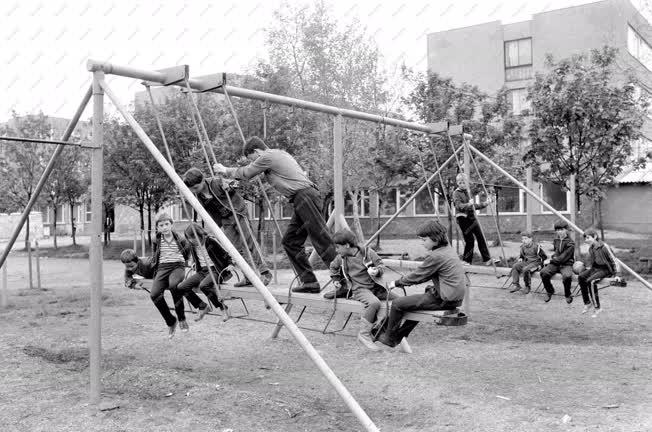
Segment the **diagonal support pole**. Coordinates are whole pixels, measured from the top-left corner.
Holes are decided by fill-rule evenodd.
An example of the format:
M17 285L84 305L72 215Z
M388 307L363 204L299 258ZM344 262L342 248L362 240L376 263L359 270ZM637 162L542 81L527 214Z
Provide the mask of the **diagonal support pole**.
M0 267L2 267L20 232L33 206L36 202L48 178L54 167L59 156L65 147L65 144L59 144L55 149L39 181L16 226L9 241L0 258ZM72 119L70 121L62 137L61 141L68 141L88 103L90 101L92 89L89 87Z
M409 204L425 189L426 189L428 184L436 178L439 174L457 155L457 153L461 151L462 147L461 146L454 150L453 154L444 162L440 166L426 181L396 212L387 222L365 242L365 247L369 246L372 242L394 219L398 217Z
M348 407L367 431L376 432L380 431L326 363L293 321L286 313L255 272L238 252L215 222L177 174L134 118L119 101L113 92L104 81L99 82L105 93L128 123L166 173L186 199L199 214L206 223L211 231L215 234L219 242L234 260L261 295L265 301L286 327L344 401Z
M484 160L524 191L558 217L566 222L577 232L581 235L583 235L584 231L549 204L542 199L535 193L522 183L477 149L470 144L469 143L469 148L481 158ZM646 280L632 269L616 257L614 256L619 265L629 272L633 276L643 284L648 289L652 290L652 285Z

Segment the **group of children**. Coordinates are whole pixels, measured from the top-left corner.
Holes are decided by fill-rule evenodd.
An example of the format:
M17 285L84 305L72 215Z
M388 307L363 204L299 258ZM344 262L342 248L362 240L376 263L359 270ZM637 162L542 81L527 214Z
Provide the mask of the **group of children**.
M511 273L512 281L510 293L521 291L524 295L531 291L531 274L538 270L546 293L544 301L549 303L555 291L550 279L557 273L561 273L565 299L569 305L573 300L571 289L573 275L576 271L584 305L581 314L586 314L593 306L594 310L592 316L597 317L601 311L598 288L597 284L602 278L615 276L620 279L620 267L608 246L600 240L597 231L591 228L586 230L584 234L586 242L589 246L589 262L584 270L581 265L575 268L575 243L569 236L567 223L563 221L558 221L554 224L555 236L553 243L553 252L550 259L538 243L533 240L532 232L522 232L522 243L518 260L513 266ZM525 287L521 287L519 278L522 274Z
M253 236L253 229L242 197L227 179L247 180L262 173L267 181L294 205L294 213L282 240L285 251L301 282L294 292L319 293L321 288L309 262L304 246L307 237L330 271L335 290L324 297L331 298L346 293L364 305L357 339L370 350L399 348L403 352L412 352L406 339L418 322L402 320L405 313L414 310L449 310L460 306L466 291L466 279L463 261L470 263L476 237L484 263L491 264L491 259L474 211L487 203L473 204L468 199L464 175L457 176L458 186L453 196L459 224L463 231L466 244L462 261L448 244L445 227L436 221L429 221L418 228L417 233L427 252L426 259L416 270L388 284L382 280L385 269L381 260L373 250L360 246L354 234L346 229L331 235L320 211L321 198L317 189L293 157L283 150L269 149L260 138L254 137L245 144L244 153L251 163L238 169L217 164L213 167L218 177L207 179L199 169L191 168L183 176L184 182L242 255L248 251L248 263L259 272L262 281L266 286L272 278L269 268ZM225 310L226 306L219 299L216 286L230 278L231 259L216 239L197 223L190 223L182 236L172 229L173 222L169 214L163 213L156 218L157 233L151 258L139 258L131 248L122 252L121 259L125 266L125 284L132 289L137 285L134 274L153 279L150 297L166 323L170 339L178 327L185 332L189 328L185 318L183 298L199 311L196 320L201 320L210 308L193 290L199 288L214 307ZM513 282L510 291L528 293L531 288L531 273L540 271L548 303L554 292L551 281L553 274L561 273L567 303L572 303L571 288L575 245L568 235L566 222L556 222L555 227L554 252L550 258L532 238L532 233L523 233L519 259L512 269ZM594 305L594 316L601 312L596 281L620 272L612 254L594 230L587 230L586 235L591 263L590 267L579 274L585 313ZM431 281L423 294L400 296L391 291L395 288L419 284ZM167 288L171 291L176 317L170 311L163 294ZM186 265L191 258L195 273L186 278ZM388 314L381 301L392 299L392 304ZM252 285L246 277L235 286ZM525 285L523 289L519 281L521 274Z

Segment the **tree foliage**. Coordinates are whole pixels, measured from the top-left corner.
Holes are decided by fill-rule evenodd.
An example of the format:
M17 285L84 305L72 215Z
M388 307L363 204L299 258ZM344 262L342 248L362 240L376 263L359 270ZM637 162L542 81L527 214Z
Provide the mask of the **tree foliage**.
M598 50L592 50L590 55L579 55L556 61L549 55L546 62L548 71L537 75L534 83L529 92L534 114L529 131L531 146L525 159L534 169L539 178L547 180L566 188L570 174L576 174L576 188L578 196L584 194L596 199L601 199L605 185L610 184L626 165L632 163L636 166L643 164L643 160L631 160L631 142L639 138L646 102L635 97L635 87L627 83L618 84L615 68L617 50L608 46Z

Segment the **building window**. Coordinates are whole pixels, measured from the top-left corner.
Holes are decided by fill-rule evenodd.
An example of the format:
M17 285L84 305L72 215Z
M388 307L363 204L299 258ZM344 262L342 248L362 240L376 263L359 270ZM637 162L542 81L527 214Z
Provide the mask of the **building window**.
M520 115L524 110L531 110L531 105L527 98L528 92L526 88L521 88L519 89L512 89L507 92L508 100L512 113L516 115Z
M424 188L416 197L414 201L414 215L432 215L436 214L435 209L433 205L433 197L436 205L437 204L438 198L435 190L431 186L433 196L432 199L428 188Z
M61 224L65 223L65 216L64 212L65 210L65 206L63 205L58 205L57 208L56 222L57 224Z
M181 204L174 204L171 209L172 216L175 221L189 221L190 219L188 213L192 214L192 207L187 203L185 207ZM187 212L185 211L187 206Z
M413 195L413 191L412 190L404 189L399 189L401 188L397 189L397 210L407 202L409 198ZM410 205L408 205L399 216L405 216L405 211L410 208ZM411 204L414 205L414 201L412 201Z
M379 214L382 216L391 216L395 214L397 209L397 189L391 188L379 192L378 196L379 202Z
M293 204L287 201L284 200L280 203L282 204L281 209L281 218L284 219L289 219L293 217L294 211Z
M648 70L652 71L652 47L630 26L628 26L627 45L629 53L643 64Z
M51 211L49 207L44 207L46 208L42 209L42 217L43 223L44 225L48 225L51 223L50 218L50 213Z
M553 183L541 183L541 198L556 210L562 212L567 212L569 207L570 192L563 190L561 186ZM543 207L543 213L550 213L550 211Z
M496 203L498 213L522 213L522 201L523 195L518 187L501 187L497 189L497 198Z
M357 196L359 217L365 217L369 215L369 192L366 190L359 190ZM345 196L344 211L345 216L353 216L353 205L351 196L347 193Z
M506 81L510 81L523 80L532 78L532 39L529 38L510 41L506 41L504 45L505 57L505 69Z
M85 203L85 221L86 223L90 223L92 219L91 206L91 205L90 201Z
M260 217L260 208L257 203L255 203L247 202L247 203L249 210L249 214L254 216L251 218L254 219L258 220ZM267 206L266 202L264 206L265 212L265 219L267 220L272 220L272 216L271 209Z

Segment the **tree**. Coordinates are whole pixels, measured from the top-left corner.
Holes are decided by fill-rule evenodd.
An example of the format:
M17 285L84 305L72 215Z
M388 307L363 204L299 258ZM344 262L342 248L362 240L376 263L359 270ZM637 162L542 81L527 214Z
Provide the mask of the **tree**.
M0 170L2 174L0 181L4 197L2 201L3 211L22 211L32 197L39 180L54 149L46 144L40 144L21 142L6 148L4 158L0 159ZM52 139L51 126L46 116L42 113L19 116L16 112L12 112L12 118L8 125L1 128L2 134L23 137L46 139ZM25 229L25 248L28 248L30 224L27 217Z
M631 163L636 167L643 165L645 160L631 160L631 142L639 137L647 102L636 98L634 86L617 78L615 67L617 52L616 48L606 47L556 62L550 55L546 58L547 73L537 74L528 96L532 103L534 114L529 130L531 146L525 157L526 162L532 167L539 178L556 184L567 190L570 174L575 174L576 203L579 210L580 196L585 195L599 203L605 196L604 187L612 182L625 166Z

